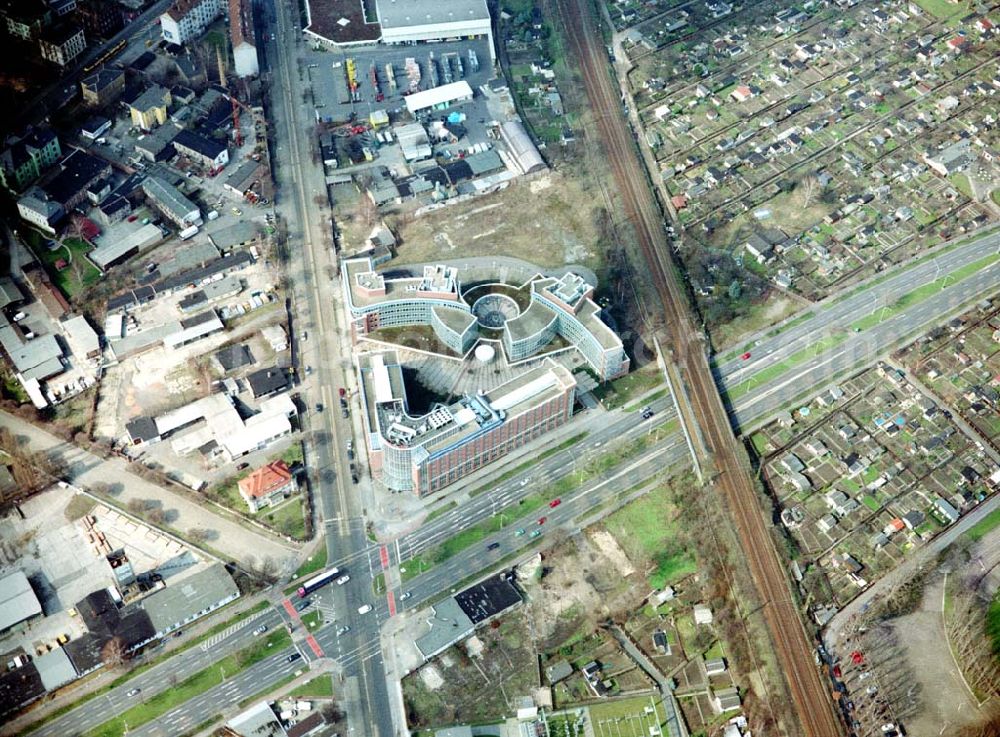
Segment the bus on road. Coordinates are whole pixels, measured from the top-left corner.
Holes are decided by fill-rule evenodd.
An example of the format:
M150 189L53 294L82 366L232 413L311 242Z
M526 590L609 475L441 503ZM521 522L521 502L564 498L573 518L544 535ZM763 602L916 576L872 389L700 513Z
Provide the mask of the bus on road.
M334 580L339 575L339 569L334 567L308 580L299 588L297 593L300 598L304 598L310 594Z

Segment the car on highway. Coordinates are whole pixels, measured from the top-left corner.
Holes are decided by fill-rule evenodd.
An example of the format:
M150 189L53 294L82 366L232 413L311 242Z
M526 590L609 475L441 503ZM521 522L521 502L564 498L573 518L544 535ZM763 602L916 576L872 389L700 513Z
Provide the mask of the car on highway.
M751 352L746 352L741 355L741 360L747 360L751 358Z
M295 604L296 611L302 611L308 607L311 603L311 599L307 598Z
M651 410L649 410L644 412L641 414L642 420L647 420L653 417L655 413Z
M548 518L543 516L538 519L537 522L538 525L544 525Z
M346 448L349 452L353 450L353 441L349 438L346 442Z
M134 688L130 690L129 690L126 695L131 698L136 696L141 693L141 689L139 688Z
M252 631L254 636L260 635L266 632L268 628L267 625L262 624Z
M535 538L539 536L542 532L539 530L534 530L530 535L531 538Z
M562 499L558 498L553 500L549 503L549 508L554 508L558 507L561 503L561 500Z
M406 592L402 594L399 597L401 601L409 598L412 596L412 592Z
M315 406L315 411L320 414L323 410L323 405L320 403L316 403Z
M342 397L346 396L346 389L342 387L338 388L338 393L340 397Z
M347 574L339 577L334 581L338 585L344 585L350 580L350 576Z
M520 528L516 530L515 535L516 536L522 536L526 533L524 528Z
M499 549L500 545L500 543L496 542L494 542L487 545L487 550L490 551L494 550Z
M293 662L302 658L302 656L300 653L296 652L297 653L290 654L286 659L289 663Z
M358 614L366 614L372 610L372 606L370 604L366 604L362 606L357 609Z
M350 630L350 626L343 626L339 628L336 630L337 637L346 633Z
M312 370L311 366L306 366L305 369L305 373L307 376L312 374Z

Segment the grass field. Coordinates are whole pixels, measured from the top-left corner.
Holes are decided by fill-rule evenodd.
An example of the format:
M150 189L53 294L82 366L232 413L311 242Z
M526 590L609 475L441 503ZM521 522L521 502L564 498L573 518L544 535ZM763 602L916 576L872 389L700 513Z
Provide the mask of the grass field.
M290 635L283 628L276 630L250 647L228 656L156 696L121 713L112 719L86 732L84 737L123 737L129 729L133 729L154 719L189 700L222 683L225 677L230 677L292 643Z
M963 14L967 9L965 3L953 3L948 0L916 0L916 3L926 11L939 18L946 19Z
M1000 525L1000 508L989 513L981 520L970 528L965 534L966 537L974 542L978 542L989 533Z
M600 385L593 392L594 396L608 409L613 409L623 406L631 400L655 388L663 383L663 377L655 363L632 372L625 376L608 383Z
M100 280L101 272L85 256L92 249L89 243L77 238L65 238L60 248L51 252L45 245L45 237L33 230L28 230L26 239L36 256L46 267L54 284L58 287L70 298L85 288ZM55 264L61 260L66 263L64 268L58 269Z
M658 589L694 572L696 567L693 557L680 543L676 507L672 504L673 492L669 484L664 484L612 514L603 523L605 527L616 539L634 565L641 570L647 566L654 566L648 577L650 586ZM678 484L684 481L674 479L671 483Z
M313 573L321 569L326 566L327 558L327 549L324 543L305 561L302 564L296 571L293 578L296 579Z
M1000 658L1000 593L990 602L987 612L986 630L991 642L991 648L994 656Z
M273 511L268 510L266 514L267 522L280 532L293 538L299 540L305 539L305 511L301 497L294 496Z
M290 696L306 698L329 698L333 696L334 692L332 678L330 675L321 675L305 683L291 691Z

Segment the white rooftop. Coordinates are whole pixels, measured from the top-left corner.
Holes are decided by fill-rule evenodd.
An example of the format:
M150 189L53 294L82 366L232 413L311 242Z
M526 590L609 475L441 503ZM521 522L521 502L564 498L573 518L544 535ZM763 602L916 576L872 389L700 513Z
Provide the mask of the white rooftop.
M463 98L472 98L473 92L468 82L464 80L443 85L408 95L405 99L408 111L412 113Z

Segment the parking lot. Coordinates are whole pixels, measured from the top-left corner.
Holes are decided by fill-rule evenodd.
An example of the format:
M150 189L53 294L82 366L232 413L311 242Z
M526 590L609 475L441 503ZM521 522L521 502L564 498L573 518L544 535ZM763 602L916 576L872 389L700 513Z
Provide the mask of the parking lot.
M404 92L424 90L462 79L466 80L474 91L494 76L489 44L486 39L478 38L413 46L370 46L347 50L342 48L331 52L309 51L304 54L304 63L307 67L318 117L324 121L343 122L355 115L358 120L365 120L374 110L385 110L392 116L406 113ZM419 84L411 90L405 67L406 59L413 57L420 69ZM352 60L356 71L357 87L351 100L347 80L348 60ZM470 51L474 52L478 60L478 70L470 62ZM373 67L378 81L378 90L371 82L371 71ZM387 65L392 66L393 79L387 77ZM456 61L461 60L461 73Z

